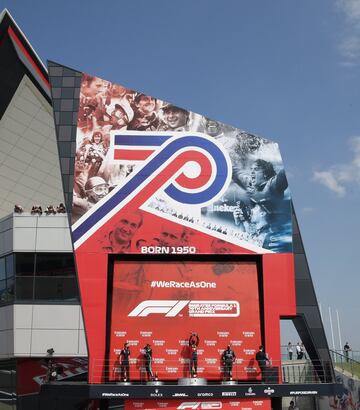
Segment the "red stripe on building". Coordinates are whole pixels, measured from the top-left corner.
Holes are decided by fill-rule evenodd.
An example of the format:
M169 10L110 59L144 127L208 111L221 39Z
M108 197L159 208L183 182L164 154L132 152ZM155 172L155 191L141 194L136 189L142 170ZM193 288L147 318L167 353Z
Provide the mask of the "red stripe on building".
M130 150L124 149L115 149L114 152L114 159L117 160L132 160L139 161L147 159L154 151L155 150L134 150L128 149Z
M50 85L47 79L41 71L36 63L27 51L24 46L11 27L8 27L8 32L11 38L14 40L21 50L32 66L49 89Z

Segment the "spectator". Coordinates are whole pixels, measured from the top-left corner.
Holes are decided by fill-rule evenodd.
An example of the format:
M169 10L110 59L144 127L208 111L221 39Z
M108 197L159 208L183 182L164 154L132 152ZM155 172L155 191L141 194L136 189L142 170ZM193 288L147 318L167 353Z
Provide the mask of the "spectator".
M59 215L60 214L66 213L66 209L63 203L60 203L58 207L57 206L56 211Z
M21 214L25 211L23 209L20 205L16 204L15 204L14 209L14 213Z
M52 215L50 214L55 215L56 213L56 212L53 206L54 205L49 205L45 210L45 214L48 215Z
M293 347L291 342L289 342L287 346L287 349L289 360L292 360L293 354Z
M298 342L296 346L297 360L301 360L303 357L303 353L301 349L300 343Z
M302 355L302 359L306 359L305 360L307 359L305 347L303 343L301 343L300 346Z
M288 410L299 410L299 407L295 404L293 400L290 401L290 407L289 405Z
M33 205L32 209L31 210L31 215L37 215L41 216L42 214L42 210L41 206L37 205Z
M346 359L346 362L349 362L349 351L351 351L351 348L348 342L346 342L343 349L344 350L344 354Z

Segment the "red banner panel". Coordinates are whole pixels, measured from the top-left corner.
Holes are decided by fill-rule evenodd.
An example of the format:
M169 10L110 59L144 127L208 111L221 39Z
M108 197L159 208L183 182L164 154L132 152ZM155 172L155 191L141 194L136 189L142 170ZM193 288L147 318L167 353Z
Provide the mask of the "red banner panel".
M193 399L195 400L125 400L124 410L140 410L138 409L146 410L167 409L178 410L182 409L213 410L220 409L225 410L237 408L240 410L271 410L271 399L265 399L258 400L248 399L241 399L233 400L235 399L201 400Z
M20 395L38 393L42 384L46 383L48 374L49 364L49 358L22 358L17 360L16 373L17 371L17 394ZM57 380L62 381L88 373L88 363L87 358L81 358L57 357L52 359L53 364L62 369L57 376Z
M110 380L120 380L120 372L128 371L131 380L144 380L146 376L144 348L147 344L152 348L152 372L162 380L175 380L182 377L190 377L190 362L194 350L189 341L191 334L196 334L199 339L196 349L197 355L196 376L218 381L223 378L223 367L222 354L229 344L235 355L231 377L241 380L254 380L259 378L259 371L255 359L255 354L261 342L259 294L256 262L160 261L118 261L114 263L112 295L109 356L110 362ZM125 343L129 344L130 355L129 364L130 369L121 369L121 363L124 359L122 350Z

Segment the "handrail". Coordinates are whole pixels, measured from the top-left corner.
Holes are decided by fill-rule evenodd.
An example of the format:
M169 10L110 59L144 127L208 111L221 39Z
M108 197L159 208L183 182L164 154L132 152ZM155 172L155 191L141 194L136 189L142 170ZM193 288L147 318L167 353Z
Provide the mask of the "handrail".
M306 384L331 382L328 370L329 368L329 362L320 361L314 362L307 360L301 360L291 363L287 363L273 360L262 375L255 361L251 369L243 362L234 363L231 372L232 380L241 383L279 383L281 378L281 383L298 384ZM109 383L116 383L124 380L123 376L125 372L130 372L125 379L145 383L148 378L145 363L135 357L129 361L128 367L124 370L119 362L115 362L112 360L92 360L89 372L93 379L102 379ZM182 377L188 378L191 377L186 360L179 363L179 360L166 360L156 361L156 358L152 364L152 370L154 375L161 381L167 381L170 383L177 383L177 376L173 380L169 380L169 373L181 368ZM199 359L197 373L197 377L201 378L204 377L213 382L220 382L226 379L224 373L224 369L220 363L214 364Z
M351 377L355 377L360 378L360 361L354 359L350 357L351 356L343 353L345 352L338 353L340 352L335 350L335 351L330 349L330 353L333 361L334 367L344 373L345 372L350 373Z

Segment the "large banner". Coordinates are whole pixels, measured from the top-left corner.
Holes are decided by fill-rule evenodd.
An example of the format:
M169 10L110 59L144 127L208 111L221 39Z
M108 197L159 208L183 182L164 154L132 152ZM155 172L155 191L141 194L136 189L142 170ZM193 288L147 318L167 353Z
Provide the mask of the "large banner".
M261 254L269 281L269 270L280 279L292 262L292 232L290 192L279 150L276 143L213 120L144 94L82 73L76 135L76 151L74 169L72 215L72 234L91 364L95 370L88 376L91 381L102 382L104 377L116 380L130 372L130 377L139 380L144 379L143 350L147 343L152 345L154 370L162 380L189 376L189 333L198 333L199 338L197 375L212 379L222 379L220 355L229 343L237 358L233 368L234 378L252 380L259 379L259 370L254 360L259 344L266 339L267 348L279 336L273 322L270 336L261 337L258 287L269 293L273 282L277 293L281 288L276 281L259 286L256 265L243 263L191 263L183 255L210 255L207 260L224 260L223 255ZM112 304L107 306L109 270L109 254L115 262L112 286ZM159 262L169 255L179 261L164 265L149 262L154 254ZM129 361L118 357L126 341L132 353ZM184 285L192 282L215 284L205 288ZM122 254L134 255L133 263L117 256ZM110 366L105 365L105 343L109 352ZM135 255L142 255L136 263ZM270 325L263 330L269 333Z
M252 262L155 262L147 261L143 263L128 261L118 261L114 264L113 287L111 310L110 351L110 381L122 380L121 351L125 343L129 344L131 366L126 377L132 380L147 380L144 347L150 344L152 351L152 372L162 380L172 380L184 377L190 377L192 351L189 340L192 333L196 333L200 339L197 348L197 376L215 380L219 380L225 377L222 356L229 345L235 354L231 372L235 380L253 380L259 378L260 373L254 356L261 341L258 283L256 263Z
M245 253L292 252L290 197L287 181L278 147L275 143L124 87L84 74L81 83L78 120L72 217L73 221L72 229L75 248L81 246L88 238L96 236L98 240L88 251L105 251L111 253L212 253L215 246L217 253ZM138 242L134 240L135 233L142 226L142 235ZM166 230L154 232L154 226L159 227L166 223ZM224 242L222 246L212 244L214 238Z

